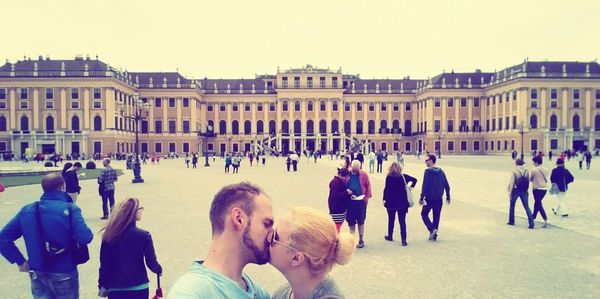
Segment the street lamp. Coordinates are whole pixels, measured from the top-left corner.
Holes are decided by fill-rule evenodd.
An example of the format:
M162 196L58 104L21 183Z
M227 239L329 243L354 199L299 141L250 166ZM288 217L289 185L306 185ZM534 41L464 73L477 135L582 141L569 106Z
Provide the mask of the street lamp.
M438 159L441 159L441 151L442 145L441 140L443 136L442 133L441 129L440 132L439 130L437 135L438 143Z
M232 152L231 147L231 141L233 137L231 133L227 133L225 138L226 138L227 142L228 140L228 145L227 152L230 153Z
M199 128L198 131L198 136L200 136L203 140L205 161L205 165L203 166L207 167L210 166L208 156L208 146L207 141L209 137L214 137L214 130L213 126L209 123L206 123L205 132L202 132Z
M133 96L134 99L133 104L134 116L124 116L124 118L131 119L135 120L135 134L136 138L135 149L135 160L133 166L134 178L132 179L132 183L143 183L144 181L141 176L141 167L139 157L139 121L147 118L151 105L150 103L144 101L140 98L138 93L134 93ZM123 114L125 109L125 105L122 101L119 106L121 113Z
M529 130L529 126L525 125L524 121L520 121L522 122L517 126L517 131L521 136L521 150L520 157L522 161L524 158L524 134L528 132Z

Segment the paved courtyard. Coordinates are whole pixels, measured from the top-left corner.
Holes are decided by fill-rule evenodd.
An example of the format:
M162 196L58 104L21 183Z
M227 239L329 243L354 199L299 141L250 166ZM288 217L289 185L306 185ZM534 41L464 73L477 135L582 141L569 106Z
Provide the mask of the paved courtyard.
M552 225L544 230L538 221L535 230L528 230L522 206L518 204L516 226L507 226L508 197L506 187L513 162L509 157L491 156L445 156L438 163L445 171L450 181L453 203L443 208L439 240L435 243L427 241L428 234L421 220L418 207L411 209L407 218L409 246L401 247L399 240L399 227L395 231L395 242L386 242L383 237L387 229L387 215L381 201L387 163L382 174L371 174L374 195L369 205L365 236L366 248L357 251L349 265L334 268L332 275L349 298L517 298L600 298L600 195L600 158L592 161L592 170L578 170L574 160L566 164L576 178L568 193L569 218L559 218L550 212L556 198L548 195L544 201ZM145 208L144 217L139 226L152 232L158 258L164 269L163 286L167 291L177 278L187 270L192 262L205 256L211 238L208 211L213 196L224 185L245 180L260 184L271 197L276 217L293 206L308 206L327 210L328 184L339 162L327 156L315 163L302 160L297 173L286 173L284 159L268 158L267 166L251 167L245 159L238 175L223 175L223 160L217 159L212 166L186 169L183 160L161 160L160 165L146 165L143 169L144 184L131 184L131 171L120 177L117 186L117 197L134 196L139 197ZM90 247L91 260L79 268L82 298L96 298L100 239L98 232L105 222L100 220L101 206L95 180L82 181L82 193L78 201L87 222L96 235ZM0 225L4 225L23 205L39 198L42 188L38 185L8 188L0 197ZM0 298L31 298L28 277L2 259L0 266L3 277L0 281ZM284 282L284 277L272 267L251 265L245 269L260 284L272 292ZM418 195L425 163L412 156L406 158L406 172L420 179L414 194ZM0 167L14 167L22 164L3 162ZM115 162L116 167L124 169L124 162ZM547 168L552 169L549 161L545 161ZM528 156L527 167L532 166Z

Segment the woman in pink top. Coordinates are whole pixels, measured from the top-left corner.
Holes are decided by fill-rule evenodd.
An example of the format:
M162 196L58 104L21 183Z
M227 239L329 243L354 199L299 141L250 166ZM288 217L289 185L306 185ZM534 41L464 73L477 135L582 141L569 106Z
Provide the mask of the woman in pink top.
M544 224L542 227L546 228L548 224L547 216L543 207L542 201L547 191L548 186L549 174L547 170L541 166L543 161L542 157L538 155L532 159L534 166L530 172L530 180L532 183L532 191L534 199L534 206L532 216L535 221L538 211L544 220Z

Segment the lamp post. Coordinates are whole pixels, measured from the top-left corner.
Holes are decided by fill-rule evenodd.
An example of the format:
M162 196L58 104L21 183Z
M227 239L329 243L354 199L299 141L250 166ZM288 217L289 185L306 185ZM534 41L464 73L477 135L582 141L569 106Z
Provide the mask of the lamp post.
M201 139L202 138L203 149L205 158L205 167L209 167L210 166L209 162L208 153L208 148L207 141L209 137L214 137L214 133L213 128L209 123L205 123L205 132L202 132L199 128L198 131L198 137L199 135Z
M123 116L126 118L135 120L135 160L133 166L134 178L132 179L132 183L143 183L144 181L141 175L141 166L139 158L139 121L145 119L148 115L151 104L140 99L138 92L133 94L134 99L133 104L134 116ZM124 113L125 107L124 103L122 101L119 105L122 114Z
M231 141L233 137L231 133L227 133L226 136L226 140L228 141L228 145L227 152L230 153L232 152L231 147Z
M440 132L439 130L437 135L438 143L438 159L441 159L441 151L442 145L441 140L443 136L442 133L441 129Z
M522 161L524 158L524 134L528 132L529 128L527 125L525 125L524 121L520 121L522 122L517 126L517 131L521 136L521 150L520 157Z

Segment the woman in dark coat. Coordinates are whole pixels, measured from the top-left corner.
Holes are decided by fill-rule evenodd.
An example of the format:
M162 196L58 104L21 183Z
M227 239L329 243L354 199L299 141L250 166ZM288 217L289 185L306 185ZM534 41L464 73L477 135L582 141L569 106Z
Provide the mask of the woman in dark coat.
M328 202L329 212L333 219L337 230L339 234L340 229L345 220L346 216L346 212L350 199L352 192L348 189L347 184L349 177L349 172L347 168L339 168L338 173L332 180L329 185L329 191Z
M386 240L393 241L394 220L397 213L401 231L402 246L407 246L406 237L407 237L406 228L406 216L409 206L405 185L409 183L411 188L414 188L417 182L417 179L409 175L402 173L402 167L400 163L395 160L390 166L384 189L383 200L384 206L387 210L388 216L388 233L385 237Z
M559 191L557 195L557 202L556 207L552 209L555 215L560 215L563 217L568 217L568 212L566 200L565 196L568 189L568 184L574 181L574 177L573 176L568 169L565 168L564 163L564 159L557 159L556 166L552 171L550 178L551 183L556 184Z
M150 233L136 226L136 222L141 220L143 209L136 198L128 198L118 204L107 225L104 230L100 252L99 287L103 293L107 293L109 299L119 299L123 298L130 299L147 299L149 295L149 280L147 275L146 266L153 272L160 275L163 267L158 263L155 253L152 239Z

